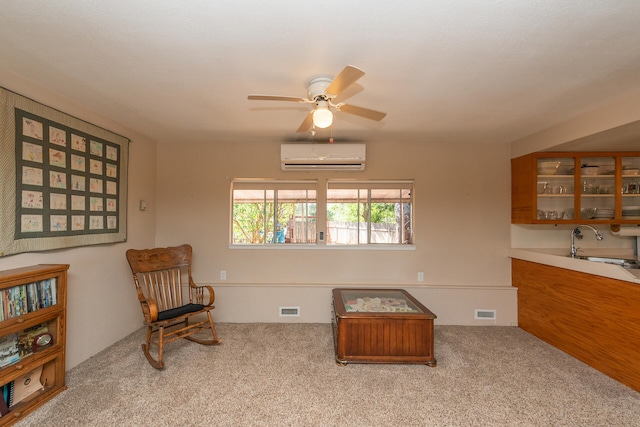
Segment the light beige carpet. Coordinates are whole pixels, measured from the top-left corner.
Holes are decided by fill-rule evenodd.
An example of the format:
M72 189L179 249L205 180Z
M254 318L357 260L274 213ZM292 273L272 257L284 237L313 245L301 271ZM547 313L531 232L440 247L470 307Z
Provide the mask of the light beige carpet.
M330 324L219 324L217 328L223 343L216 347L206 347L183 340L166 346L166 369L158 372L148 364L140 349L144 330L140 330L66 373L68 389L21 422L19 426L559 426L640 426L640 394L634 391L515 327L482 327L436 326L435 349L438 365L434 368L421 365L378 365L352 364L342 367L335 363Z

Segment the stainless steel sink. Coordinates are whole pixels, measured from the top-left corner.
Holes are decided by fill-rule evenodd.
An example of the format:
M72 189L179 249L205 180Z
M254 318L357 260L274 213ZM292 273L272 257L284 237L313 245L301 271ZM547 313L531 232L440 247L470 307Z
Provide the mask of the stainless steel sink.
M585 256L577 256L574 258L590 261L611 264L617 265L625 268L632 269L640 269L640 261L633 259L629 259L614 257Z

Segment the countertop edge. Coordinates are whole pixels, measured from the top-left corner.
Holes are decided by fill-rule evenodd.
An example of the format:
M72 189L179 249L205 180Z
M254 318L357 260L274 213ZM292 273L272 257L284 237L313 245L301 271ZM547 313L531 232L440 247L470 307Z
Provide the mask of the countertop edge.
M640 284L640 270L627 269L615 265L577 259L569 257L566 249L535 249L509 248L508 255L510 258L523 260L591 274ZM628 256L626 253L620 256Z

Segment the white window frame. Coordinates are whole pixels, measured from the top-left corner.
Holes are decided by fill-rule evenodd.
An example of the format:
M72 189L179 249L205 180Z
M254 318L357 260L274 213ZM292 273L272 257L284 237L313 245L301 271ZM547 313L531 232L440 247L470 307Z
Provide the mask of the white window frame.
M414 187L414 180L328 180L326 187L326 206L330 204L329 194L331 190L348 190L357 191L357 195L353 195L354 199L359 201L359 207L363 203L369 206L376 201L371 195L377 190L394 192L398 191L398 201L400 205L402 222L400 229L396 230L397 242L376 243L373 238L374 232L370 218L365 211L365 218L361 218L365 226L364 229L360 223L360 214L356 226L358 230L355 237L356 243L344 243L327 241L327 245L332 246L344 245L351 246L374 246L378 245L391 246L413 245L413 215L414 205L413 201ZM405 223L404 221L405 209L408 209L408 238L405 239ZM329 226L328 213L325 212L327 226ZM409 204L408 208L403 205ZM364 232L365 237L361 238ZM405 194L404 199L401 194Z
M238 179L237 179L231 179L230 194L229 249L312 249L347 250L351 249L366 250L415 250L415 218L414 180L349 180L345 179L311 180ZM370 190L385 189L409 189L410 236L409 241L393 243L327 244L327 195L330 189L337 188L354 188ZM297 189L304 188L315 190L316 216L316 242L302 243L271 244L267 242L257 243L233 243L234 201L234 189L263 190ZM367 234L371 232L369 227Z
M289 190L300 191L313 191L316 197L311 199L315 204L317 209L318 202L317 197L318 192L317 189L318 185L317 180L308 180L292 181L288 180L234 179L231 184L230 222L229 237L230 245L241 246L265 246L285 244L284 236L280 236L280 231L277 229L280 224L277 217L277 207L280 202L278 195L282 192ZM234 198L235 190L257 193L262 192L263 196L262 202L265 210L263 216L265 223L262 228L267 235L262 235L262 242L256 243L234 243L234 209L236 200ZM314 228L317 221L317 214L311 217L306 214L302 219L305 232L311 224L306 222L312 217ZM306 236L304 240L309 238L309 242L293 243L297 245L315 245L315 238L316 234L314 230L312 237ZM268 203L274 203L274 208L271 216L267 217L266 207ZM283 228L287 231L290 224L286 224ZM269 227L273 225L273 230ZM287 242L287 245L292 244Z

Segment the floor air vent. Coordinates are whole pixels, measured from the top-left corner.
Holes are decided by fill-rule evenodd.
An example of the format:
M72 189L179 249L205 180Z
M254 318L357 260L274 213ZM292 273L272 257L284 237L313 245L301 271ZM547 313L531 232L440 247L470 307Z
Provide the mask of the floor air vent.
M495 320L496 318L496 310L486 310L476 309L475 312L475 319L478 320L478 319L483 320Z
M299 317L300 315L300 307L280 307L279 309L279 313L280 317Z

